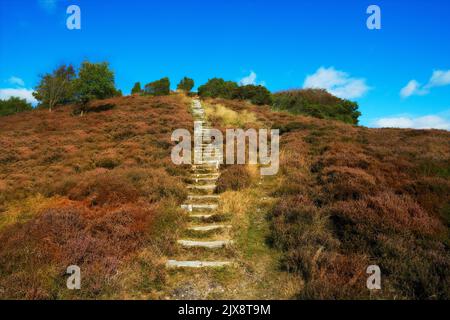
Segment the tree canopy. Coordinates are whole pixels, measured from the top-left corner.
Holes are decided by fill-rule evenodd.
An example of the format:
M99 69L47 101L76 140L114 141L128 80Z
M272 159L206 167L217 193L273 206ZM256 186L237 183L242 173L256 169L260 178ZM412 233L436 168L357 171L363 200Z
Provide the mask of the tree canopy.
M185 91L183 92L189 93L192 89L194 86L194 80L190 78L186 77L184 77L177 86L177 89L180 90Z
M30 111L33 109L31 104L29 103L24 99L23 99L16 97L10 97L9 99L5 100L0 100L0 116L5 116L17 113L26 111Z
M144 92L147 94L155 96L159 96L168 95L170 94L170 82L169 78L166 77L159 80L146 84Z

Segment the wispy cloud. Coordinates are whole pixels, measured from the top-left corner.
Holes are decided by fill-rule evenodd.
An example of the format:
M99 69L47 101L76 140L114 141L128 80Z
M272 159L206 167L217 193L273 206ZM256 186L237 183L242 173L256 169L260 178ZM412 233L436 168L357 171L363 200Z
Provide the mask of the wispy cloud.
M401 89L400 94L401 98L407 98L414 95L425 95L429 93L431 88L450 85L450 70L434 70L428 82L428 83L422 86L420 83L415 80L409 81L407 85Z
M401 89L400 94L403 99L412 95L424 95L428 93L429 91L425 89L423 89L421 85L415 80L410 80L407 85Z
M33 97L32 93L35 92L31 89L21 88L1 88L0 91L0 99L5 100L10 98L11 97L18 97L26 100L34 105L35 105L39 102Z
M306 77L303 86L305 88L315 88L326 89L330 93L338 97L346 99L352 99L361 97L367 93L371 88L366 84L366 80L362 78L354 78L345 72L337 70L333 67L328 68L320 67L315 73Z
M435 115L428 115L424 116L416 117L406 116L388 117L377 119L374 123L374 127L410 128L417 129L437 129L450 130L450 119L441 116Z
M16 85L22 87L26 84L25 83L21 78L14 76L10 77L7 81L8 83L12 85Z

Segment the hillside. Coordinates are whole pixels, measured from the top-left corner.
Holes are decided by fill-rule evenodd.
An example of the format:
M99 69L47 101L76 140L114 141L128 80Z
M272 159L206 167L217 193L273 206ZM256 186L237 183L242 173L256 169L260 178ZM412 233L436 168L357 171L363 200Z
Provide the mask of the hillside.
M191 100L181 95L163 97L131 96L98 101L82 116L74 115L71 105L51 111L40 110L0 118L0 287L0 298L58 299L101 298L245 298L262 299L303 298L336 299L356 298L441 299L450 297L450 255L449 251L450 199L450 132L434 130L367 129L338 122L272 111L267 107L221 99L204 100L207 118L215 128L277 128L281 129L280 170L278 176L261 178L255 166L224 166L215 191L221 195L219 212L232 214L233 237L237 242L227 253L238 265L230 269L185 271L167 270L164 265L167 258L180 253L176 243L187 222L180 205L186 198L187 167L173 165L170 158L172 130L179 128L192 129ZM83 289L79 292L65 290L65 268L73 263L83 269ZM372 264L380 265L383 277L383 291L371 294L366 288L366 267Z

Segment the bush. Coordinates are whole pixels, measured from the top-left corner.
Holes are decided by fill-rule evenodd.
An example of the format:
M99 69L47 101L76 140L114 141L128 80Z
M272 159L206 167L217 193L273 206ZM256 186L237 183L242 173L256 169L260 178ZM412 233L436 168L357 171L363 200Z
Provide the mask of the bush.
M181 90L187 93L189 93L192 89L194 86L194 80L190 78L184 77L180 82L177 87L178 90Z
M251 176L244 165L235 165L227 168L221 175L218 180L216 190L217 193L220 193L231 190L236 191L249 187L251 184Z
M235 93L235 91L238 87L238 84L232 81L226 81L220 78L215 78L208 80L208 82L198 88L198 92L199 96L204 98L208 97L213 98L217 98L232 99Z
M149 83L145 86L145 93L151 95L156 96L160 96L169 95L170 93L170 82L169 78L166 77L159 80Z
M336 97L322 89L304 89L302 90L296 90L286 91L274 94L273 99L273 105L274 109L288 111L297 114L302 114L324 119L333 119L345 122L351 124L358 124L358 119L361 114L358 110L358 103Z
M272 95L268 89L261 85L247 85L245 86L240 86L234 90L234 98L242 100L250 100L251 103L258 105L271 105L272 101Z
M21 112L29 111L33 109L30 103L28 103L25 99L21 99L17 97L11 97L7 100L0 100L0 116L5 116Z

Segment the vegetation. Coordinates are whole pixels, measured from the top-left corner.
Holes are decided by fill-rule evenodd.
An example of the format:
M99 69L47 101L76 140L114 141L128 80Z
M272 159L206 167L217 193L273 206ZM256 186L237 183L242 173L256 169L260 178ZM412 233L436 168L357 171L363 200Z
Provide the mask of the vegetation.
M200 97L205 98L216 98L233 99L235 91L238 87L237 83L230 81L226 81L220 78L215 78L208 80L207 84L201 85L198 89L198 93Z
M21 99L17 97L11 97L7 100L0 100L0 116L5 116L27 111L31 111L33 109L30 103L28 103L25 99Z
M140 82L136 82L131 91L131 94L141 94L142 92L141 86Z
M244 85L246 86L241 86L235 89L233 95L234 99L244 100L248 100L252 103L256 105L272 105L272 94L268 89L261 85Z
M192 89L194 86L194 80L190 78L186 77L184 77L177 86L177 89L180 90L185 91L183 92L189 93Z
M108 63L105 62L101 63L91 63L87 61L83 62L79 71L78 77L75 81L76 95L77 100L84 104L94 99L104 99L113 97L120 94L116 91L113 71L109 69Z
M436 130L371 129L355 127L341 122L275 112L266 107L258 107L233 101L219 100L215 102L238 113L245 110L256 115L260 125L275 128L282 128L279 176L265 178L270 197L275 202L269 211L271 233L269 240L273 247L284 253L279 262L285 271L302 277L306 284L294 295L299 298L318 299L388 298L405 299L449 299L450 253L449 207L450 197L450 159L449 132ZM382 291L370 292L366 287L366 267L373 264L379 265L382 272Z
M162 96L171 94L170 93L170 82L169 78L166 77L159 80L149 83L145 86L145 93L149 95L158 96Z
M71 66L62 65L56 69L50 74L44 74L32 95L40 102L40 107L48 108L51 111L57 104L66 104L75 101L75 86L74 86L76 75L75 69Z
M161 289L167 281L167 272L164 265L165 256L171 255L179 230L184 224L183 213L177 208L187 195L182 180L187 170L173 165L170 159L170 132L177 128L191 126L193 120L188 112L188 102L181 97L153 97L131 96L97 101L102 105L115 105L115 109L98 112L87 113L83 119L72 116L72 105L51 113L41 110L0 118L0 242L0 299L28 299L161 298ZM80 266L82 271L82 290L74 292L66 289L66 267L73 264Z
M358 110L358 103L338 98L329 93L325 90L321 89L303 89L301 90L296 90L286 91L274 94L273 99L273 106L275 110L288 111L297 114L307 115L322 119L333 119L342 121L351 124L358 124L358 119L361 114Z

